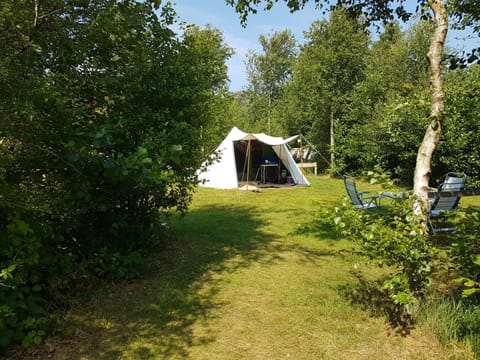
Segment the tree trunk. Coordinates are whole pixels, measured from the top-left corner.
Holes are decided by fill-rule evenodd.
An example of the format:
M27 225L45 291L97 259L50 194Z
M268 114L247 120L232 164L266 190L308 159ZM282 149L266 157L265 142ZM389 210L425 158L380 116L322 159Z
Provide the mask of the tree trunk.
M335 172L335 157L334 148L335 142L334 135L335 131L334 126L334 114L333 110L330 114L330 162L330 167L333 173L334 170Z
M429 63L431 94L431 110L429 118L430 122L428 126L422 142L418 150L414 178L414 192L418 197L419 201L416 201L414 205L414 213L421 216L422 210L428 203L428 189L431 172L431 165L432 155L438 144L442 128L445 103L441 70L441 64L448 27L448 15L444 0L428 0L428 4L432 10L434 15L434 29L427 58Z
M269 91L268 96L268 122L268 134L271 135L271 97L272 99L271 91Z

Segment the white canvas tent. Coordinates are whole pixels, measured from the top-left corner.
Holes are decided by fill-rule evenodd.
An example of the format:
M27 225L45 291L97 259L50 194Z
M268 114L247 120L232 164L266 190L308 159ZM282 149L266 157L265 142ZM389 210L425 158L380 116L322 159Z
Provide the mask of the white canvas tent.
M209 165L204 164L205 171L199 172L200 186L225 189L241 188L243 184L260 184L310 185L295 162L286 145L299 136L294 136L287 139L271 136L261 133L256 134L244 132L234 127L214 152L219 158Z

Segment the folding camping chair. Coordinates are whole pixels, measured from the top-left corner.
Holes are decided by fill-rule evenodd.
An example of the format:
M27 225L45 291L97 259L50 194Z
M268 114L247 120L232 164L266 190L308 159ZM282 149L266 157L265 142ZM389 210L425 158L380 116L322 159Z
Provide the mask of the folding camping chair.
M445 216L448 212L456 210L458 207L460 199L460 195L448 197L442 197L441 192L460 191L465 188L466 176L464 173L455 173L451 172L446 175L443 183L441 183L437 189L429 210L429 224L432 234L436 234L440 232L449 232L457 230L453 226L447 227L445 224Z
M379 195L369 196L365 197L364 195L369 194L369 191L358 191L356 185L354 177L344 175L344 182L347 193L349 195L352 205L357 209L365 210L379 207L381 198L386 197L383 195Z

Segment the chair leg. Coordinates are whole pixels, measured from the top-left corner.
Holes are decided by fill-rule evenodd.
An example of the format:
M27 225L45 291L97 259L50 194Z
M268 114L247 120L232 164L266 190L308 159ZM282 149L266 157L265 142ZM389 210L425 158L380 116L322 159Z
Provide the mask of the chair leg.
M431 230L432 234L432 235L436 235L437 233L446 232L452 232L456 230L456 227L445 227L445 218L437 218L434 220L441 221L442 221L441 227L437 226L436 228L430 216L428 219L429 226Z
M428 223L432 234L434 235L436 234L436 230L433 224L431 217L428 218Z

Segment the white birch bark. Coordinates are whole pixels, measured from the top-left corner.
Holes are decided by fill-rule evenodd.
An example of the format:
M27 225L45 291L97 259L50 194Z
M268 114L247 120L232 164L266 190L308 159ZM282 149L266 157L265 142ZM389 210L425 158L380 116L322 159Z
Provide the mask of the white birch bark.
M414 192L418 198L414 205L414 213L420 216L423 208L428 205L428 189L431 172L431 162L433 153L437 146L439 141L443 122L443 116L445 105L445 101L441 71L442 67L441 63L448 29L448 14L444 0L428 0L428 4L433 12L434 30L427 56L429 64L431 95L431 109L429 118L430 122L427 128L422 142L418 150L414 178Z

